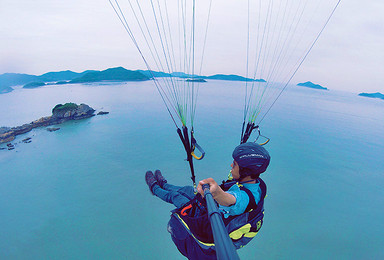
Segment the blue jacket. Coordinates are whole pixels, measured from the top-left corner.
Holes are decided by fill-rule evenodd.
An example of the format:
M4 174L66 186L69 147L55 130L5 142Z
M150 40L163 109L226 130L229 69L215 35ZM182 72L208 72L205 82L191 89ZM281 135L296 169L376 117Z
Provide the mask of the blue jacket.
M244 213L250 201L250 199L247 193L243 190L241 190L239 186L235 184L230 187L228 191L225 191L228 193L232 195L236 198L236 203L233 205L229 206L225 206L219 205L219 210L223 213L224 217L224 218L228 218L230 216L240 215L240 214ZM251 191L254 197L256 205L257 204L258 204L260 200L261 195L261 191L259 183L246 183L242 184L239 185L242 185L250 191Z

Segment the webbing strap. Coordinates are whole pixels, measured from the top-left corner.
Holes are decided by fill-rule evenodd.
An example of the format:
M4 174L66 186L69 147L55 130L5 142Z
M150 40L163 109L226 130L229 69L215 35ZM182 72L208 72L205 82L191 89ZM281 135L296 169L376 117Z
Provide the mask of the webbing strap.
M187 154L187 160L189 163L191 173L191 177L193 184L193 185L196 190L196 185L194 169L193 161L192 156L192 150L190 140L189 142L188 130L186 126L183 126L182 129L183 130L182 132L180 128L177 128L177 132L182 142L184 147Z
M248 212L252 209L256 209L257 208L257 204L256 203L255 198L251 191L243 186L241 187L240 188L240 189L246 192L249 198L249 202L244 212Z

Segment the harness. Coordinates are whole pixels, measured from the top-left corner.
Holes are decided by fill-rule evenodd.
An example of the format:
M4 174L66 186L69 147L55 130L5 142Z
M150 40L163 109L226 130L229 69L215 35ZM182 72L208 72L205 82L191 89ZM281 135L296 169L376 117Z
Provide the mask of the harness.
M256 204L255 199L251 191L240 184L240 185L234 181L226 182L220 185L225 192L227 190L232 186L237 184L241 190L245 191L249 197L249 202L244 213L239 215L223 218L227 231L237 250L238 249L244 246L252 240L260 229L263 223L264 211L264 199L266 195L266 185L262 179L258 177L257 181L261 190L261 197L259 203ZM215 248L211 226L208 217L205 200L198 193L192 200L180 208L173 210L171 215L171 219L169 223L169 230L172 230L172 225L177 225L180 227L173 227L176 228L183 227L184 231L204 250L211 252ZM175 240L180 243L183 242L179 238ZM176 246L181 250L180 249L179 245ZM177 223L173 220L177 220Z

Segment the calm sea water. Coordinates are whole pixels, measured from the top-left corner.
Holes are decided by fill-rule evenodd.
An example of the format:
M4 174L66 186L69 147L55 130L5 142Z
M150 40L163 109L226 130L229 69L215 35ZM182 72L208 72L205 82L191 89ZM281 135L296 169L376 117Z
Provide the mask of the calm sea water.
M173 244L166 228L172 206L161 201L150 194L144 180L144 172L149 169L161 169L169 182L178 185L190 185L189 175L184 153L173 124L152 84L148 82L56 86L49 86L36 89L17 89L11 93L0 95L0 126L16 126L50 114L55 104L69 102L86 103L98 110L110 111L110 114L60 125L60 131L50 132L41 127L15 139L16 150L0 150L0 259L184 259ZM271 165L264 177L268 187L268 196L265 203L265 220L263 228L249 245L238 251L241 259L384 259L384 227L384 101L364 98L351 93L313 90L293 86L286 91L264 122L262 130L271 140L267 147L272 157ZM197 139L207 152L206 159L196 163L197 179L211 177L220 180L225 178L230 168L232 149L239 143L243 105L240 82L210 81L201 85L195 126ZM32 143L26 144L20 141L27 137L32 137Z

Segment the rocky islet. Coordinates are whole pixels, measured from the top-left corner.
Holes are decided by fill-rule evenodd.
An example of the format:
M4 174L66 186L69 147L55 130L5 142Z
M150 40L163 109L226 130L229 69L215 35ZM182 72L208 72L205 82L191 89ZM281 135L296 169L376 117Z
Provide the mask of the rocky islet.
M30 123L24 124L20 126L12 127L0 127L0 143L7 143L6 147L0 148L2 150L9 149L7 150L12 150L15 148L14 144L10 143L14 140L16 136L26 133L37 127L44 127L54 125L58 125L71 120L79 120L92 117L95 115L95 109L86 104L82 104L78 105L74 103L67 103L63 105L61 104L56 105L52 110L52 116L43 117ZM55 127L51 127L46 130L51 132L59 130L61 128ZM31 136L22 140L22 142L27 143L31 143ZM101 114L107 114L110 112L104 112Z

